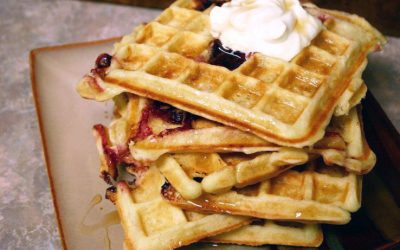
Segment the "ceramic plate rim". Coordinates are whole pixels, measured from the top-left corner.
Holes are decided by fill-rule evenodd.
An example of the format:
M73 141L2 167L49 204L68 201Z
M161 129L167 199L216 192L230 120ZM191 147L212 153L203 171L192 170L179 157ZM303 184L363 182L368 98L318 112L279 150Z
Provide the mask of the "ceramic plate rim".
M91 46L100 45L112 42L116 42L122 38L120 37L112 37L110 38L102 39L98 40L81 42L72 43L68 43L59 45L48 46L32 49L29 54L29 64L31 85L31 89L36 112L36 116L40 135L40 140L42 147L44 161L51 193L53 207L54 207L57 224L58 233L60 237L62 249L67 249L64 234L63 227L60 216L59 207L57 201L57 196L52 175L52 172L50 164L49 155L47 148L46 137L43 123L42 114L40 103L38 95L38 85L36 81L36 58L38 54L47 52L51 51L74 48L87 47Z

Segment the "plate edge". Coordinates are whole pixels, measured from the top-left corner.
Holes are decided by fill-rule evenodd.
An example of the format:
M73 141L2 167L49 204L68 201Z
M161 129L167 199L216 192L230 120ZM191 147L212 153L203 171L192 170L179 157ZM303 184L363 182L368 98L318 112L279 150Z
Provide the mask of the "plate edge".
M122 37L111 37L113 38L84 42L80 42L74 43L43 47L34 49L30 51L29 56L29 64L31 85L31 89L36 112L36 116L40 135L40 139L42 147L44 160L53 203L57 225L58 230L61 242L62 249L67 250L66 242L62 223L58 205L57 200L57 195L55 189L50 165L49 156L47 149L46 137L44 132L41 107L40 108L36 79L35 66L36 60L36 56L40 53L62 49L66 49L98 45L111 42L117 42Z

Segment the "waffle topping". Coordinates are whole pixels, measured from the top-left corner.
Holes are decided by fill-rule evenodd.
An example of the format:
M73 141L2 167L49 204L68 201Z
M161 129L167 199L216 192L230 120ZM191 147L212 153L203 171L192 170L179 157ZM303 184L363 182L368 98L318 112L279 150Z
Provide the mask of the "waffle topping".
M146 107L142 112L141 116L141 120L140 120L138 129L134 138L136 140L144 139L145 138L151 135L153 132L149 125L149 121L152 109L150 107Z
M185 120L189 119L189 114L183 110L177 109L167 104L159 102L154 102L152 106L152 111L151 111L153 116L158 117L169 123L178 124L184 125L185 121Z
M171 111L171 122L175 124L182 124L183 120L184 122L185 116L185 112L181 110L177 109L175 109Z
M164 136L170 134L174 132L187 130L192 128L191 122L194 118L194 116L186 112L176 108L164 103L155 101L143 110L142 113L137 132L133 139L136 140L141 140L146 138L152 135L159 136ZM168 123L178 125L180 126L176 128L170 128L165 130L158 134L154 134L154 132L149 124L151 118L159 118L163 120Z
M110 66L111 64L111 62L112 56L106 53L103 53L98 56L95 63L97 69L98 68L106 68Z
M222 66L228 68L229 70L233 70L240 66L240 65L246 61L246 54L242 52L238 51L234 51L228 48L226 48L222 45L221 41L217 39L218 40L215 40L212 46L211 55L209 61L210 64Z
M196 7L197 10L202 11L208 8L212 5L215 4L216 6L220 6L225 3L229 1L227 0L197 0L196 3L197 6Z
M116 186L111 186L106 189L105 198L106 199L110 200L111 202L115 203L116 194L117 190Z
M99 78L104 79L106 73L106 69L111 65L112 56L106 53L103 53L98 56L95 62L95 68L91 70L92 77L90 77L91 81L91 85L96 88L99 92L103 92L104 91L101 87L97 81L96 76L101 77Z
M96 124L98 125L94 125L93 129L97 132L101 139L101 142L104 156L105 156L107 167L108 165L108 172L104 173L102 173L102 178L106 181L104 182L110 183L111 181L110 177L115 180L118 176L117 165L118 164L120 160L117 152L113 150L110 146L106 130L104 126L100 124Z
M179 193L177 193L173 186L167 181L165 181L163 185L161 187L161 196L168 200L174 200L179 198Z
M273 1L257 0L232 0L231 2L224 4L220 7L214 7L210 14L211 32L214 38L221 40L224 46L247 53L254 52L258 52L271 57L279 58L286 61L290 61L295 56L304 48L308 46L313 38L317 36L322 27L321 21L307 13L303 8L298 0L277 0Z

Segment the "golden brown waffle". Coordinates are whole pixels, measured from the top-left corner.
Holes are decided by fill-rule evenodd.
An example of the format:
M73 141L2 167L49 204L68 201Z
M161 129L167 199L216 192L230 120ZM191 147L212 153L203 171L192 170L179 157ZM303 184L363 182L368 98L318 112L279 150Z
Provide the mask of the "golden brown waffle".
M194 199L200 196L203 192L212 193L221 193L226 192L234 187L244 187L274 177L296 165L305 164L308 160L308 154L304 152L294 149L284 149L278 152L266 153L256 156L249 156L241 154L176 154L171 156L167 155L162 157L154 163L166 178L185 199ZM203 178L201 184L191 179L195 177Z
M162 199L160 195L160 188L164 180L157 169L153 167L149 169L141 175L136 188L131 191L127 184L123 182L117 183L117 193L114 199L117 207L125 235L125 245L126 249L150 250L157 249L172 249L199 241L200 239L235 229L250 222L249 218L243 217L218 214L206 215L197 220L191 221L187 218L184 211L171 205Z
M98 139L97 142L104 170L108 167L104 154L104 142L116 151L125 151L121 154L129 154L136 161L147 163L154 161L164 153L199 152L205 153L220 152L243 152L251 155L242 159L247 162L246 170L253 166L261 168L259 174L254 173L254 179L269 178L276 175L292 166L302 164L309 158L307 154L315 154L322 155L326 164L334 164L346 167L350 171L360 174L370 171L374 165L376 160L374 154L370 149L364 137L361 118L355 109L350 112L348 116L334 118L323 139L311 148L303 149L285 148L265 141L253 135L199 118L190 121L190 127L182 130L182 124L174 123L165 118L170 115L170 111L176 111L171 106L161 104L154 106L154 102L144 98L140 98L132 95L120 95L115 98L116 108L116 117L108 128L104 128L104 136L98 136L101 131L97 128L94 132ZM148 126L154 132L142 138L135 137L139 130L143 130L144 125ZM238 177L248 183L253 181L248 176L244 178ZM185 113L180 114L188 119L192 116ZM258 152L264 152L263 155L255 154ZM130 141L129 146L130 152L128 152L128 141ZM149 118L149 111L153 114ZM200 161L193 161L197 165ZM141 123L142 128L138 128ZM238 181L242 184L247 183ZM260 164L264 164L263 168Z
M193 152L243 152L247 154L270 151L279 151L292 152L293 158L298 159L301 152L306 153L314 153L322 155L327 164L334 164L346 167L349 170L361 174L369 172L375 164L376 159L375 155L369 147L363 132L361 115L357 113L356 109L349 111L347 116L339 117L334 117L323 139L316 143L313 147L300 150L284 148L261 139L256 136L231 128L208 122L200 119L192 123L193 129L182 131L161 136L150 136L144 139L133 142L129 146L132 157L139 161L149 162L154 161L162 155L166 153ZM304 162L306 156L301 156ZM303 161L297 161L299 165Z
M322 137L336 105L365 59L368 52L374 49L379 42L384 43L383 37L361 18L337 12L330 12L314 7L312 11L331 16L324 22L325 28L313 41L311 46L305 49L290 62L286 62L257 54L252 56L236 70L230 71L222 67L200 62L208 59L212 38L209 33L208 10L202 12L191 9L193 5L191 1L180 1L164 11L155 21L136 30L133 37L129 37L117 44L111 67L101 74L96 73L83 79L77 87L83 97L101 100L109 98L123 91L130 92L162 101L200 116L248 131L277 144L300 147L313 144Z
M334 115L337 116L347 115L352 108L359 104L362 98L364 98L367 91L367 87L361 77L364 70L367 64L367 60L365 60L354 75L353 78L348 87L340 98L334 112Z
M323 237L322 231L318 224L305 224L290 222L278 222L260 219L255 219L250 225L246 225L226 233L221 234L202 240L203 241L218 243L225 243L254 246L267 245L286 245L310 247L317 247L322 243ZM199 213L186 211L186 216L191 220L197 220L202 218L207 215Z
M200 197L189 201L184 199L176 190L172 185L163 185L163 197L173 204L188 210L214 212L235 214L267 219L295 221L302 222L314 222L340 224L345 224L350 220L350 216L347 211L355 212L360 207L361 201L361 186L362 180L360 176L346 172L341 168L337 168L332 166L327 166L318 160L310 162L304 170L289 170L279 176L256 185L219 194L204 194Z
M193 236L191 230L198 228L206 222L210 222L207 218L219 219L214 216L186 211L173 207L164 201L160 201L160 189L164 179L154 166L143 173L134 173L140 177L136 188L131 191L124 184L120 185L119 190L120 194L109 193L108 198L120 206L119 210L125 212L138 212L141 225L135 225L129 230L130 234L126 233L125 246L126 249L170 249L174 248L178 245L186 245L188 241L177 244L174 241L188 240L193 241ZM204 240L210 242L250 245L263 245L267 244L280 245L313 246L319 246L323 239L322 232L317 224L307 225L291 223L284 223L261 220L256 220L257 224L247 225L248 221L240 223L241 228L232 230L232 233L223 233ZM133 223L136 220L126 221L135 217L128 214L129 219L125 217L122 223L126 226ZM182 230L177 230L177 226L182 226L187 231L185 235L182 235ZM216 222L213 221L209 226L207 233L209 233ZM171 237L172 232L179 234L172 239L163 237ZM194 236L199 240L204 235L198 236ZM227 217L238 218L237 216L225 216ZM124 195L124 188L126 193L131 195ZM129 205L123 205L126 201ZM151 238L154 242L150 243ZM132 200L134 204L132 209ZM217 228L221 228L220 224Z
M362 123L356 109L353 109L348 116L335 118L325 137L310 149L302 149L279 147L271 152L262 152L248 155L241 153L178 153L166 155L155 163L161 171L185 199L194 199L200 196L203 192L210 193L220 193L228 191L233 187L242 187L257 183L274 177L294 166L303 164L321 154L325 162L331 165L335 164L344 166L348 169L359 174L370 170L376 162L375 156L366 143L362 129ZM188 145L192 145L196 142L187 134L201 134L202 126L214 126L222 133L215 138L220 138L223 133L224 128L230 131L236 131L222 126L218 126L205 120L199 119L194 122L199 129L192 129L181 131L181 125L172 123L162 116L171 114L167 112L160 112L167 108L171 111L171 106L156 106L156 110L151 112L158 112L155 117L148 116L149 107L155 108L148 100L130 95L122 95L115 99L116 107L115 114L117 118L111 124L109 129L96 125L94 130L101 160L101 172L105 180L109 183L118 176L116 165L119 161L129 164L138 164L138 159L132 148L141 143L132 139L129 152L127 143L130 138L135 138L137 134L141 135L144 125L153 132L159 134L170 131L160 138L176 137ZM210 147L206 151L218 151L218 148L207 145L207 137L201 138L200 148ZM238 145L231 144L227 147L227 151L235 151ZM157 142L159 137L150 136L146 141ZM201 183L194 181L193 177L202 177ZM150 149L145 149L144 153L149 154ZM239 135L244 132L236 130ZM236 139L232 137L221 137L224 138ZM201 145L205 138L206 144ZM169 147L164 147L168 150L173 151ZM237 141L243 137L238 136ZM177 144L171 143L172 147ZM179 113L187 116L188 114Z
M347 115L333 118L332 123L333 131L328 131L323 139L313 146L311 152L321 154L325 162L329 164L334 164L346 167L347 170L360 174L365 174L372 170L376 162L376 156L370 148L366 140L363 129L363 125L361 113L361 107L350 109ZM337 136L337 131L340 135L340 140Z
M247 225L235 230L205 239L207 241L217 243L226 243L233 244L257 246L269 244L276 245L303 246L301 247L319 247L323 240L323 235L319 225L315 224L286 223L269 221L265 221L260 225Z
M184 131L156 138L152 137L137 141L131 145L131 152L135 159L142 161L154 161L164 153L179 152L243 152L248 154L257 152L270 151L277 151L281 146L265 141L256 136L229 127L219 126L219 124L201 119L193 124L194 130ZM366 94L367 88L361 79L361 74L367 62L365 62L358 73L356 78L352 80L350 85L340 99L335 111L336 116L347 115L350 111L350 109L356 106ZM359 145L365 149L363 157L359 156L355 158L360 161L359 168L353 165L348 167L350 170L360 173L365 173L371 170L374 164L373 155L366 161L366 155L371 153L367 145ZM344 154L336 152L326 152L325 155L330 156L331 160L327 160L328 163L332 162L338 165L346 165L349 161L344 160ZM329 140L325 133L325 149L320 142L319 149L324 149L329 150L333 140L338 142L344 138L334 138L331 133ZM187 142L190 137L190 143ZM339 133L336 137L341 136ZM361 133L360 129L357 133ZM339 143L344 144L345 142Z
M334 115L337 116L347 115L352 108L359 104L362 98L364 98L367 91L367 87L363 80L361 78L362 73L366 66L367 62L365 59L365 61L361 67L360 67L358 72L350 83L348 87L340 98L334 112Z
M265 152L251 155L247 155L238 153L224 154L211 153L207 154L203 153L197 153L175 154L164 156L155 163L170 182L181 194L185 199L193 199L198 197L203 191L209 193L220 193L228 191L233 187L242 187L257 183L264 180L272 178L289 169L294 166L306 163L309 159L316 158L312 153L317 153L323 156L324 161L332 165L337 163L343 165L354 172L360 173L360 170L368 170L374 165L376 160L375 155L369 148L365 140L362 128L362 123L356 108L350 111L349 115L335 118L332 128L327 133L324 139L319 142L313 149L304 150L292 148L281 148L275 152ZM193 181L192 177L202 177L201 184ZM191 137L186 137L189 141ZM344 155L348 155L347 159Z

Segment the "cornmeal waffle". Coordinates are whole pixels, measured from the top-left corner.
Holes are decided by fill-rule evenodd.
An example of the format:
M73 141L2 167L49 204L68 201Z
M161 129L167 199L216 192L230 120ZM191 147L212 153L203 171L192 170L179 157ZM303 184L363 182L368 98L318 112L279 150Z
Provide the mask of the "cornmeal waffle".
M126 249L138 249L143 250L147 249L151 250L156 249L172 249L195 242L203 238L232 230L249 223L249 219L245 217L217 214L206 215L199 219L191 221L187 218L184 211L171 205L162 199L160 195L160 189L163 182L163 178L157 169L153 167L142 173L137 187L131 191L127 184L123 182L118 182L116 196L111 199L115 201L125 233L125 245Z
M274 245L286 245L316 247L322 243L323 235L319 225L315 224L305 224L290 222L277 222L268 220L256 219L250 225L246 225L232 231L214 236L203 240L202 241L217 243L225 243L256 246L269 244ZM185 214L191 220L197 220L202 218L207 215L199 213L186 211Z
M335 116L338 116L347 115L351 109L361 102L361 101L365 96L367 92L367 87L366 85L361 78L360 78L353 80L351 84L339 100L339 102L334 112Z
M289 156L288 152L292 153L292 158L299 159L299 155L302 153L301 160L296 162L300 164L306 159L304 153L314 153L322 155L326 163L339 165L345 167L349 170L360 174L369 172L375 164L376 159L374 154L369 147L365 139L362 127L361 117L354 108L347 116L339 117L334 117L323 138L312 147L299 150L292 148L284 148L261 139L256 136L231 128L213 123L200 119L192 123L192 129L163 135L164 136L150 136L141 140L131 142L129 147L132 157L139 161L149 162L154 161L165 153L188 152L243 152L247 154L270 151L282 151L286 152L285 156Z
M95 70L92 75L85 77L77 87L83 97L104 100L124 91L133 93L162 101L197 115L248 131L277 144L298 147L311 145L323 137L324 131L339 100L362 65L368 52L374 49L377 44L384 43L383 37L364 20L358 17L339 12L330 12L310 6L311 12L317 12L319 16L330 16L324 22L325 27L313 41L311 45L298 54L291 62L286 62L259 54L255 54L234 71L230 71L223 67L212 65L198 61L208 61L210 54L210 44L213 40L209 32L208 15L209 9L202 12L194 10L194 2L185 0L177 2L165 11L154 21L137 29L132 36L124 39L116 47L111 66L100 73Z
M325 162L329 164L334 164L346 167L347 170L360 174L365 174L372 170L376 162L376 156L370 148L365 138L361 113L361 107L350 109L349 115L336 117L332 120L333 128L327 130L325 137L316 144L311 151L322 155Z
M367 87L361 77L364 70L367 64L367 60L365 60L353 77L353 78L349 85L341 97L340 97L337 105L334 112L334 115L337 116L347 115L351 109L355 106L360 103L361 99L364 98L367 90Z
M192 191L198 190L191 195L200 195L200 185L192 181L180 168L184 168L184 172L206 165L215 166L214 173L205 178L203 185L205 191L213 193L229 190L229 187L249 185L272 177L296 165L303 164L310 158L315 158L314 154L322 155L326 163L344 166L349 170L359 174L368 172L374 165L376 160L366 141L362 129L361 120L354 108L348 116L334 119L324 138L311 148L307 149L284 148L265 141L253 135L199 118L193 120L189 119L191 115L172 108L170 106L158 103L131 95L121 95L115 98L116 108L116 119L111 123L109 128L96 126L94 132L97 138L97 143L102 161L102 172L109 173L114 180L116 176L115 164L109 159L117 159L119 154L124 157L123 161L134 162L138 161L147 163L155 160L161 155L168 152L205 152L194 154L186 154L186 166L173 164L175 171L170 172L186 180L193 187ZM241 154L240 160L226 162L221 155L206 152L236 152L252 153L260 151L265 152L247 155ZM168 119L174 112L183 119L180 123L173 123ZM129 153L126 145L131 139ZM195 198L184 193L185 198ZM220 183L217 185L206 185L215 182ZM181 161L185 158L180 156Z
M327 166L321 161L318 160L308 163L304 170L289 170L279 176L256 185L219 194L204 194L200 197L189 201L184 199L176 190L172 185L164 185L162 191L163 197L173 204L188 210L199 211L203 211L235 214L267 219L288 220L288 221L330 223L335 224L345 224L350 220L350 216L347 211L355 212L360 207L361 199L361 186L362 180L360 176L346 172L341 168L337 168L332 166Z
M314 224L287 223L268 221L261 221L261 225L247 225L235 230L205 239L207 241L217 243L228 243L233 244L257 246L269 244L276 245L284 245L310 247L317 247L323 242L323 234L318 224Z
M188 154L182 155L164 156L155 162L155 164L166 178L185 199L194 199L200 196L203 192L212 193L221 193L229 191L233 187L244 187L276 176L295 165L305 164L308 160L308 155L303 152L296 152L291 149L275 152L267 153L254 157L249 157L241 154L225 155L211 154L207 155L203 154ZM196 177L203 178L200 183L192 180Z
M125 249L171 249L177 246L187 244L193 240L193 238L200 239L204 237L204 233L200 235L193 235L195 230L196 234L205 223L210 223L207 227L207 235L213 230L221 230L222 227L236 222L231 218L236 218L241 224L236 223L233 228L239 225L245 225L229 233L225 233L205 239L205 241L213 242L252 245L262 245L266 244L283 245L310 246L318 246L322 241L322 233L318 225L311 225L279 223L271 221L257 220L257 224L247 225L250 221L245 219L239 220L240 217L224 215L224 217L231 217L221 225L215 226L216 221L214 219L220 219L214 215L209 215L185 211L172 206L160 199L160 190L164 180L156 168L151 167L143 173L134 173L141 178L139 179L136 188L131 191L125 184L119 184L118 190L120 194L108 193L108 198L118 205L120 213L130 213L130 215L125 216L122 222L124 226L133 225L132 229L126 231ZM131 214L136 212L139 214L137 218ZM183 230L192 230L187 232L183 235ZM182 229L177 230L178 226L182 226ZM171 238L171 234L174 234L174 238ZM140 225L135 224L138 220ZM230 227L227 231L232 230ZM209 219L213 219L212 223Z

